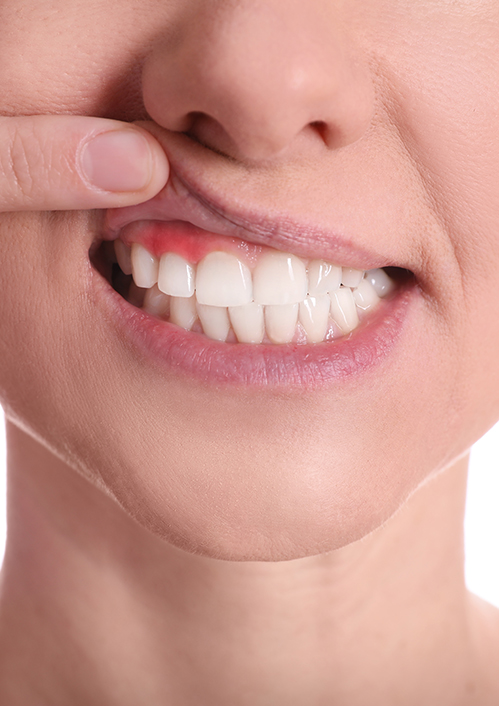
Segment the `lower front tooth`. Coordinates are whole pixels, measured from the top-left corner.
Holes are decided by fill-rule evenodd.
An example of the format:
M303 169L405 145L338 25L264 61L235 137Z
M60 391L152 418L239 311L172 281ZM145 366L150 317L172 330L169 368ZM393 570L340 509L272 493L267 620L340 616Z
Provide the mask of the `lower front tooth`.
M189 298L181 297L170 297L170 321L175 324L187 330L193 329L192 328L197 319L196 298L193 296Z
M341 330L343 334L347 334L356 328L359 322L358 314L351 288L343 287L330 294L331 302L331 315Z
M329 295L324 295L317 297L307 297L300 305L299 319L305 331L309 343L317 343L323 341L329 326L329 314L331 302Z
M170 310L170 298L162 292L159 289L157 285L147 290L144 300L143 309L149 313L162 318L169 318Z
M227 308L200 304L198 302L197 307L198 314L202 325L204 334L210 338L220 341L225 342L230 330L230 322Z
M247 343L258 344L262 342L265 334L264 316L263 307L254 302L246 305L234 307L229 307L229 314L232 327L237 338L240 343Z
M288 304L286 305L267 305L265 308L265 321L268 338L274 343L278 344L291 343L294 337L298 318L299 304Z

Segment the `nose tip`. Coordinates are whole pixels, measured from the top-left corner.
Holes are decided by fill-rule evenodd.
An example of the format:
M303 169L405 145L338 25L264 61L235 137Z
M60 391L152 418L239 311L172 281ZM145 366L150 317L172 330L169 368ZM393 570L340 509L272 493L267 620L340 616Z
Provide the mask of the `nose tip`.
M229 3L224 13L198 14L174 33L175 41L166 41L149 55L144 68L143 82L144 100L148 113L157 123L170 130L187 131L208 146L242 160L269 160L289 149L299 135L322 141L331 150L356 141L364 134L371 120L373 109L373 88L367 68L356 55L346 33L338 33L339 21L330 10L325 23L323 8L332 4L327 0L286 0L268 0L264 3L248 0L244 3Z

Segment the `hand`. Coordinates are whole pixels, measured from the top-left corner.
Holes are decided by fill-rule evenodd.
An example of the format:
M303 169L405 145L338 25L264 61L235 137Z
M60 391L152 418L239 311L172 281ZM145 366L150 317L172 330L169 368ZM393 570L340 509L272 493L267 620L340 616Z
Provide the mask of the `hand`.
M0 117L0 212L28 210L32 211L107 208L131 205L147 200L160 191L168 179L169 167L165 153L154 138L145 130L131 124L94 117L41 115L26 117Z

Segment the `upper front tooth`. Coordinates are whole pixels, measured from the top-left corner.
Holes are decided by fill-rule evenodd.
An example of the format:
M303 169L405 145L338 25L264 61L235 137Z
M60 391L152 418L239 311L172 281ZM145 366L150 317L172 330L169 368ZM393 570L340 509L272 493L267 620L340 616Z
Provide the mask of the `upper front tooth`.
M221 251L211 253L205 256L198 265L196 277L196 298L200 304L221 307L248 305L252 300L252 282L250 269L234 255Z
M131 255L131 249L120 240L118 239L114 241L114 247L117 260L120 268L125 275L131 275L133 270L132 266Z
M322 260L313 260L309 266L309 294L315 297L327 294L339 288L341 283L342 272L342 268Z
M379 301L379 297L370 281L367 279L363 279L358 286L353 292L355 302L358 307L363 310L367 310L375 306Z
M346 287L343 287L330 294L331 302L331 316L345 335L355 329L359 322L358 315L353 295L351 289Z
M141 245L133 242L131 251L132 273L135 284L139 287L146 288L151 288L157 282L159 265L158 259L150 253Z
M195 284L195 274L193 266L181 256L176 253L170 252L162 255L160 261L158 279L158 286L161 291L169 295L179 297L190 297L194 294Z
M395 288L395 284L391 278L386 273L383 269L375 269L367 272L367 279L373 286L379 297L387 296Z
M282 305L299 303L304 300L307 294L307 277L305 265L300 259L293 255L284 253L274 253L268 252L260 257L253 274L253 288L255 301L263 305Z
M353 288L359 285L364 275L364 271L353 269L355 268L347 268L343 267L342 270L342 277L341 282L345 287L349 287Z

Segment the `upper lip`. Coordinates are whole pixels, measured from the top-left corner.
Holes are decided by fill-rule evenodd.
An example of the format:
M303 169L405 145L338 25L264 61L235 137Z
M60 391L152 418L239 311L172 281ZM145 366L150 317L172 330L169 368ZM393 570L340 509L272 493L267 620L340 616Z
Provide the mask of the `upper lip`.
M177 165L170 157L171 168L168 184L155 197L138 205L108 210L104 218L103 237L107 240L117 239L125 226L135 221L186 221L210 233L238 238L257 244L267 246L306 258L319 258L336 262L345 266L366 270L395 264L376 252L356 245L350 237L339 234L332 229L326 229L307 222L300 222L283 214L277 217L262 213L220 200L212 189L208 189L188 173L188 165L184 162Z

